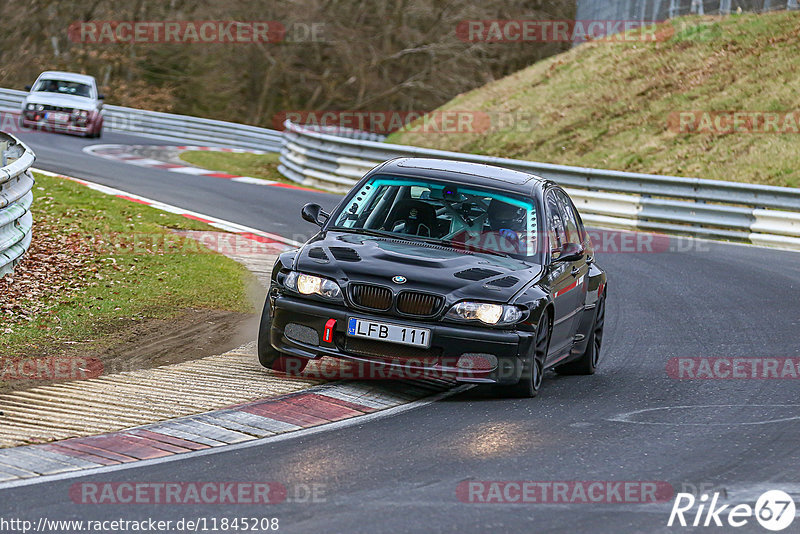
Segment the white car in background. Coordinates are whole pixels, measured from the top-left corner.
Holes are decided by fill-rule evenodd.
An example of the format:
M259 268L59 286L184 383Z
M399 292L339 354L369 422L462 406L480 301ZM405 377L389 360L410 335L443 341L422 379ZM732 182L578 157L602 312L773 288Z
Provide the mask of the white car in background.
M98 139L102 134L103 120L102 109L104 96L99 94L95 78L88 75L57 71L45 71L40 74L33 86L25 86L30 91L23 101L20 119L20 125L24 128L33 128L77 134Z

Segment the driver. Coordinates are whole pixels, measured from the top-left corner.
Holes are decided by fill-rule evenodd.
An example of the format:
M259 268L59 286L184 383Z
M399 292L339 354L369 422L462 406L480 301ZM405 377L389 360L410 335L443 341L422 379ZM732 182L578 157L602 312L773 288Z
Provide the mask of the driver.
M506 239L512 245L516 251L520 250L522 245L521 240L521 236L525 231L525 210L521 208L497 199L492 199L488 209L488 220L490 229Z

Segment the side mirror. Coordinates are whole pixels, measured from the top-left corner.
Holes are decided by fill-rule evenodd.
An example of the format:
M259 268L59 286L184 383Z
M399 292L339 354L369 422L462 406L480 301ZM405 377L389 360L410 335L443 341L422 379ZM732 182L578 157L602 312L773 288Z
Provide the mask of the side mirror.
M328 219L330 215L324 211L322 209L320 205L313 203L309 203L304 205L301 211L302 218L307 221L322 227L325 221L321 218Z
M552 259L556 262L568 262L575 261L581 258L585 252L584 248L581 244L573 243L567 243L558 251L554 251L553 254L560 253Z
M98 100L103 100L105 99L105 95L103 94L98 94Z
M30 91L32 87L31 85L25 85L25 90Z

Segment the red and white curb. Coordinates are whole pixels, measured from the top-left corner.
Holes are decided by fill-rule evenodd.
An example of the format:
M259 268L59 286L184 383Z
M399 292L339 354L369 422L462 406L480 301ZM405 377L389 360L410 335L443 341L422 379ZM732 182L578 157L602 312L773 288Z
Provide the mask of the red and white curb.
M225 179L236 182L293 189L310 190L304 187L287 183L246 176L242 176L200 168L195 166L179 164L146 157L139 155L134 151L146 149L154 151L163 150L194 151L202 151L236 153L267 154L268 152L255 150L219 147L181 145L183 146L167 146L100 144L84 147L83 152L95 156L137 166L163 170L177 173Z
M180 459L195 455L252 446L363 422L426 405L469 388L465 386L454 387L454 382L432 379L409 382L343 382L321 385L304 391L252 402L202 414L178 418L107 434L69 439L52 443L21 446L0 451L0 489L10 487L67 478Z
M85 186L93 190L127 200L152 207L157 209L209 224L214 227L237 234L245 238L261 243L274 244L288 250L302 246L302 243L285 238L279 235L263 231L182 208L106 186L85 180L34 168L33 171L44 175L68 180Z

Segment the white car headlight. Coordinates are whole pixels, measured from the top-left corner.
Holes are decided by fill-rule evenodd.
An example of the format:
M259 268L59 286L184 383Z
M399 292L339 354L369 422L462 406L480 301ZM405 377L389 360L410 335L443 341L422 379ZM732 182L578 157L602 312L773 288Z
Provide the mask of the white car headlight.
M29 102L26 106L26 109L30 111L34 110L34 104L30 103Z
M42 104L39 104L35 106L37 111L42 111L44 110L44 106Z
M525 312L516 306L467 301L463 301L454 305L446 314L446 318L454 320L467 321L479 321L486 324L493 325L505 325L517 323L524 317Z
M292 271L286 277L284 281L284 285L291 290L306 295L318 295L325 298L332 299L339 299L341 296L341 290L338 284L334 281L329 279Z

